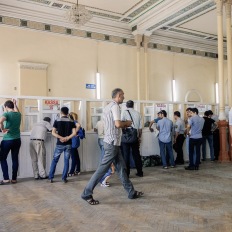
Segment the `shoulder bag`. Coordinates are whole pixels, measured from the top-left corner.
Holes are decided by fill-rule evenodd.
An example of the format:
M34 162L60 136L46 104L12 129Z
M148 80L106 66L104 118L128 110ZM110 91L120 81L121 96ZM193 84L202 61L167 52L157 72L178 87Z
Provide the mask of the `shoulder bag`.
M134 142L138 141L138 133L136 128L131 127L129 128L122 129L122 135L121 142L124 143L136 143ZM129 111L130 110L127 110L133 123L134 124L133 118L132 117Z

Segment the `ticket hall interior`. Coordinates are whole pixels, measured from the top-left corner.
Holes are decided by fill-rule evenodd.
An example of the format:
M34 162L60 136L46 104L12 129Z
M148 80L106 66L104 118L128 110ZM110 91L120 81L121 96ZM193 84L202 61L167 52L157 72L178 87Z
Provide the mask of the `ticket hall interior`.
M1 209L0 232L18 232L45 231L49 232L104 231L140 232L144 231L165 232L232 232L232 168L231 163L232 155L229 119L232 102L232 73L231 0L92 0L0 0L0 114L4 114L4 102L15 98L21 114L19 164L17 176L17 184L0 185L0 199ZM111 93L114 88L122 88L125 100L120 106L121 112L127 110L126 103L129 99L134 101L134 109L141 114L142 134L140 148L144 177L137 177L132 158L130 179L136 189L145 193L140 199L128 199L116 170L110 180L110 187L102 187L99 183L94 190L94 198L99 199L100 205L90 205L81 198L83 190L100 163L101 150L98 145L98 136L94 129L98 121L102 119L104 109L112 100ZM163 169L160 163L152 163L152 157L160 157L159 140L157 134L149 131L149 125L161 110L165 110L168 118L174 122L174 112L179 111L183 120L187 121L186 108L198 108L200 118L210 109L218 118L218 124L220 150L218 159L211 163L208 142L206 148L206 161L201 162L199 170L186 171L184 167L188 166L189 158L185 141L183 147L185 165L178 165L174 168ZM31 130L35 124L47 117L51 118L51 126L60 116L60 109L65 106L78 115L78 121L85 130L85 138L81 140L78 150L80 158L80 175L68 176L68 183L63 183L61 179L64 165L64 159L62 154L56 168L54 183L45 180L35 180L30 153ZM44 143L46 150L46 171L48 174L52 162L57 140L49 131ZM7 158L10 177L12 172L12 160L10 152ZM0 169L0 180L4 179L2 169ZM4 135L0 132L0 142Z

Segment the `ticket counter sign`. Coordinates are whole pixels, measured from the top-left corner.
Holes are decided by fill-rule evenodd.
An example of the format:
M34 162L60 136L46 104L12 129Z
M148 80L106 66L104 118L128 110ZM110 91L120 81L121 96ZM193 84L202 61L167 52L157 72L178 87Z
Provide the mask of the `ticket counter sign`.
M167 104L159 103L160 104L156 104L156 111L158 112L162 110L168 111L167 110L168 108Z
M60 101L58 100L44 100L43 109L44 110L60 110Z
M197 105L196 104L196 108L197 108L199 112L203 113L203 112L207 111L207 105L201 104Z

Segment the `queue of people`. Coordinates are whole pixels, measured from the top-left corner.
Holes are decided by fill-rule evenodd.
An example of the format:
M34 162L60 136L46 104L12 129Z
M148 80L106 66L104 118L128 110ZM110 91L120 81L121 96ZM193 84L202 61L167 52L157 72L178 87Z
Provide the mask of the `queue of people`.
M101 152L101 159L98 167L86 186L81 196L83 200L87 202L91 205L97 205L100 201L93 199L93 190L99 182L104 187L110 187L109 179L116 169L123 186L127 193L129 199L134 199L143 196L144 192L136 191L130 179L131 157L133 157L138 177L144 177L140 152L140 145L142 133L142 122L140 113L134 109L134 102L130 100L126 104L127 109L121 114L119 106L124 100L124 93L122 89L117 88L112 91L112 101L105 108L103 114L103 120L98 122L94 130L98 135L98 142ZM175 123L168 119L166 110L158 111L158 117L151 122L149 126L150 131L154 132L152 126L155 122L158 135L159 145L163 168L167 170L169 163L172 168L184 164L183 149L183 144L186 139L186 146L189 157L189 165L184 169L189 170L198 170L201 162L201 155L200 148L202 145L202 161L206 160L206 140L209 144L211 161L215 160L217 150L219 146L214 144L217 127L217 123L212 111L206 111L203 118L199 116L197 108L186 108L187 119L186 123L181 119L181 115L179 111L174 112ZM77 114L73 113L66 107L61 107L61 117L55 120L52 127L50 123L51 119L46 116L42 121L35 124L32 129L30 139L30 153L32 162L33 172L35 180L44 179L48 179L50 183L54 182L54 176L57 164L62 153L64 153L64 166L62 176L62 181L67 184L68 180L67 177L80 173L80 159L78 151L80 140L78 133L81 127L77 119ZM4 135L1 144L1 165L4 179L0 183L2 185L12 183L17 183L18 161L19 150L21 145L20 134L21 113L19 111L15 100L7 100L4 105L5 112L0 119L0 129ZM48 131L51 131L53 136L57 138L57 141L49 173L49 175L46 174L46 155L45 142ZM126 128L132 128L130 136L133 138L129 141L121 141L122 130ZM12 161L12 178L10 182L8 171L7 158L9 151L11 151ZM69 171L69 162L71 156L73 162ZM177 153L175 161L174 158L173 149Z

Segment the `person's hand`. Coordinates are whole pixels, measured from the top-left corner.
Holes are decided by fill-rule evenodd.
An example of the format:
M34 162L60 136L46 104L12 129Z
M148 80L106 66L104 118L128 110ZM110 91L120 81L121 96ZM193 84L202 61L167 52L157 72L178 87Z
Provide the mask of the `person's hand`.
M16 104L16 99L12 99L12 101L14 104L15 106Z
M148 129L151 131L149 132L154 132L154 129L152 128Z
M9 130L10 129L3 129L2 132L3 134L7 134Z
M126 127L131 127L132 123L132 121L128 121L130 120L126 121Z

